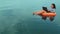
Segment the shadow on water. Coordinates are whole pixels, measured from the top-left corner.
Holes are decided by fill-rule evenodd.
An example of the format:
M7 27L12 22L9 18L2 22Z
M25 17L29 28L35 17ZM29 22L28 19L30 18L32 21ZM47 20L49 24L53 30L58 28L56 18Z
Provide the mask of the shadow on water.
M48 23L41 21L43 20L33 19L26 19L28 20L17 23L14 27L16 31L19 31L15 33L18 34L60 34L60 27L59 25L58 27L56 23L52 23L48 22Z

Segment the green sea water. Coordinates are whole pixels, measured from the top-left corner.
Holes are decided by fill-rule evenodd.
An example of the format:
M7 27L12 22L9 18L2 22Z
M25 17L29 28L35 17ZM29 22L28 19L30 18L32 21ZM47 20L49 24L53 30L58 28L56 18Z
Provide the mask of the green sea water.
M60 0L0 0L0 34L60 34ZM40 16L34 15L34 17L32 13L42 9L43 6L46 6L48 9L52 3L55 3L56 5L56 12L57 14L54 21L52 22L51 23L49 19L45 20L47 21L42 20Z

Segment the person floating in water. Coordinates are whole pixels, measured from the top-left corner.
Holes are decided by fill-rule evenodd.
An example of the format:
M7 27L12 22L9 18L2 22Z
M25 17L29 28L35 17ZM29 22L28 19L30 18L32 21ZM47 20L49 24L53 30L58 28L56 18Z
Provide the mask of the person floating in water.
M47 16L50 20L51 21L53 21L55 16L56 16L56 15L55 11L56 7L54 3L51 4L51 9L47 9L47 7L41 7L44 9L37 12L34 12L33 15L35 14L41 16L43 20L46 20Z
M51 5L51 9L48 11L55 13L56 9L56 6L53 2ZM55 16L49 18L51 19L49 20L53 21Z

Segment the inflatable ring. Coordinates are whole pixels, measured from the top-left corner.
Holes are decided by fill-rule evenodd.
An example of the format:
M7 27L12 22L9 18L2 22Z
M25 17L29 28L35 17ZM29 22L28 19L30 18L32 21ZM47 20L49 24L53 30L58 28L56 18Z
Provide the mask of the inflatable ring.
M45 17L52 16L50 17L55 16L56 16L56 13L50 12L52 13L42 13L42 16L47 16Z
M51 17L56 16L56 13L54 12L47 13L46 11L42 10L43 11L34 12L33 14L39 15L40 16L44 16L49 17L50 16Z

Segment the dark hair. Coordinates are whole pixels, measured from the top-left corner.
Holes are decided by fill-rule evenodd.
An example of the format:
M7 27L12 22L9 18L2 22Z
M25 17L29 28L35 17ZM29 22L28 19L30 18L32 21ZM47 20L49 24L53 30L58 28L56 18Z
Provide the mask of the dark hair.
M43 7L42 6L43 10L48 11L47 7Z
M52 4L54 7L52 8L56 9L56 6L53 2Z

